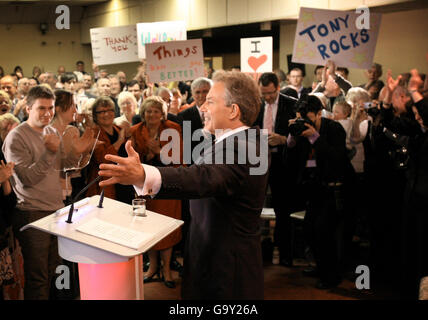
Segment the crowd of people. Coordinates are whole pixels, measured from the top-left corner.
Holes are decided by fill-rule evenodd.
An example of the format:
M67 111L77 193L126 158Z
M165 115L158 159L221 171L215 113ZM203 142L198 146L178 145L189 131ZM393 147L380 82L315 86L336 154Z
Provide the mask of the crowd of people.
M274 242L279 249L281 265L293 267L290 214L305 209L304 240L307 251L313 255L314 265L304 270L304 274L318 277L317 289L326 289L338 286L348 271L354 272L357 264L369 264L372 283L396 280L403 298L417 298L421 280L428 276L428 237L424 229L428 224L427 212L428 100L428 78L414 69L394 79L388 69L385 83L381 80L382 66L376 63L367 71L367 83L356 86L349 82L349 69L337 67L332 60L325 65L315 67L313 86L305 89L303 69L293 68L286 74L280 70L261 74L257 81L257 95L262 99L251 124L265 130L268 135L270 163L264 195L269 194L272 202L264 204L273 207L276 215ZM211 143L215 135L206 125L212 121L205 105L215 77L225 71L210 72L207 76L186 82L150 83L143 61L132 80L122 70L112 74L94 64L88 73L82 61L78 61L72 73L60 65L57 72L42 72L39 67L34 67L30 78L18 65L10 75L0 69L0 139L1 143L0 192L0 285L3 298L22 298L17 289L23 290L25 299L47 299L53 295L51 285L56 266L61 263L58 254L56 238L36 230L18 231L22 226L46 216L69 203L85 185L97 177L100 165L113 163L105 159L107 154L125 157L129 154L125 144L130 140L142 163L160 167L190 167L202 156L200 142ZM170 270L182 272L183 268L176 258L179 253L185 256L184 265L194 258L185 252L188 245L188 227L192 217L187 200L149 198L146 209L184 220L183 228L172 233L149 251L143 282L162 281L169 289L176 286ZM105 196L130 204L138 195L132 186L116 184L104 187ZM170 129L179 132L179 157L170 164L165 164L164 157L177 154L164 154L165 147L172 139L165 141L160 138L163 131ZM356 261L351 246L365 238L371 246L368 261ZM23 271L14 262L18 248L22 249ZM95 184L82 197L100 194L101 188ZM183 141L184 133L189 128L192 140L188 149ZM258 293L247 297L264 297Z

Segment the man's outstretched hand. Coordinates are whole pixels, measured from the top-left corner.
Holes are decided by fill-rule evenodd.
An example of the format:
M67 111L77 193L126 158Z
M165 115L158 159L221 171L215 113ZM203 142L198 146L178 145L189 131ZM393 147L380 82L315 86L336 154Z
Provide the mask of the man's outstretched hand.
M101 188L102 187L112 185L117 183L125 185L134 185L141 188L144 186L145 178L145 174L143 166L141 164L139 156L137 152L133 149L131 141L127 141L125 148L127 152L128 156L127 158L121 157L115 155L107 154L104 158L117 164L101 164L100 167L99 175L110 179L101 181L99 184Z

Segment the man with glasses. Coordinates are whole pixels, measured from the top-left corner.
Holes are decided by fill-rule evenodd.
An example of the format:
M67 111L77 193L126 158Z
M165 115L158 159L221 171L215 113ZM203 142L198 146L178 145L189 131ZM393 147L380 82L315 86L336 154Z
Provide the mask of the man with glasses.
M289 120L295 118L295 101L284 95L280 94L279 80L275 73L271 72L266 72L261 75L258 82L261 95L263 99L259 114L255 123L259 127L267 130L269 148L272 156L268 182L270 187L272 198L272 205L275 211L276 219L274 237L274 241L280 252L280 263L287 266L292 265L291 256L291 251L289 238L290 232L290 220L289 216L292 206L291 187L287 180L283 157L283 153L289 131L288 128Z

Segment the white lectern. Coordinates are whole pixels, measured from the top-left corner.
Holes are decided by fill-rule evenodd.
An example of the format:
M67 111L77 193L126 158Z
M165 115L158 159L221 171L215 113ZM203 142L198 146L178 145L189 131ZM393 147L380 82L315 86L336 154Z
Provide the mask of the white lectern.
M71 224L66 222L70 206L65 207L46 217L24 226L21 231L31 227L57 236L59 255L66 260L78 263L81 300L136 300L144 299L142 265L142 253L145 252L169 234L181 226L185 222L146 210L146 217L132 216L132 206L104 197L103 208L97 208L100 196L94 196L77 202L74 207L78 210L74 212Z

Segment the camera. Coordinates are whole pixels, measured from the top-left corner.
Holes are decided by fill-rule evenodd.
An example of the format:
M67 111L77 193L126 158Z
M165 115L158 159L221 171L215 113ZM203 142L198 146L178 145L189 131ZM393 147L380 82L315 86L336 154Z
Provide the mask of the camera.
M378 108L378 104L370 102L365 102L363 107L367 114L371 116L373 118L377 117L380 113L380 109Z
M289 125L289 133L293 136L300 136L308 127L304 124L306 123L312 125L313 125L311 121L307 119L295 119L297 120L293 123Z
M365 102L364 105L364 109L367 109L365 110L372 108L374 105L373 106L372 102Z

